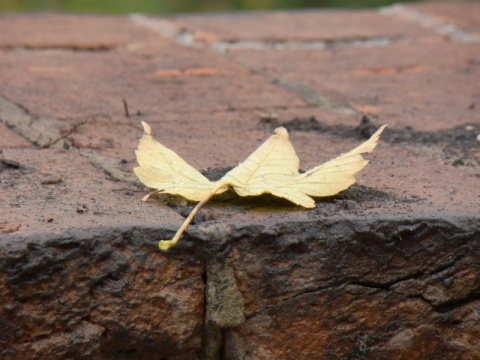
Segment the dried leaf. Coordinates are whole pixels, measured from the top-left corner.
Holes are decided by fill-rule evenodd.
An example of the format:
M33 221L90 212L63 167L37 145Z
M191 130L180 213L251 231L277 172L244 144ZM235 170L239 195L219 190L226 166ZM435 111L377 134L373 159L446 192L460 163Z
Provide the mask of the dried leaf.
M275 128L274 134L242 163L225 175L219 182L227 184L232 187L235 192L241 196L256 196L265 193L269 193L275 196L284 198L298 205L305 207L314 207L314 200L304 194L296 188L291 187L286 191L285 186L289 184L294 184L299 174L299 160L288 138L288 132L284 127Z
M147 195L144 200L154 193L166 193L176 195L180 195L192 201L200 201L209 195L215 184L211 182L199 172L188 164L179 156L171 150L165 147L152 138L150 126L146 123L142 122L144 129L144 134L136 151L137 160L140 166L133 169L135 173L142 183L148 187L157 190Z
M350 151L337 157L302 174L296 179L295 186L299 188L306 194L316 197L332 196L348 188L356 182L354 175L365 167L369 163L360 155L364 153L371 153L376 146L379 138L386 125L384 125L377 130L367 141Z
M139 167L134 168L135 173L143 184L156 190L145 197L145 201L152 193L166 193L180 195L190 200L200 201L187 218L172 240L160 240L159 245L160 249L165 250L175 245L199 209L216 194L232 189L241 196L254 196L267 193L284 198L305 208L315 208L315 202L310 196L318 197L335 195L355 183L354 174L363 169L368 163L360 154L372 152L377 144L380 135L386 126L382 126L365 142L351 151L301 174L299 172L299 160L288 138L288 131L282 127L275 129L274 134L243 162L229 172L217 182L211 182L176 154L153 139L149 125L142 122L145 131L136 154Z

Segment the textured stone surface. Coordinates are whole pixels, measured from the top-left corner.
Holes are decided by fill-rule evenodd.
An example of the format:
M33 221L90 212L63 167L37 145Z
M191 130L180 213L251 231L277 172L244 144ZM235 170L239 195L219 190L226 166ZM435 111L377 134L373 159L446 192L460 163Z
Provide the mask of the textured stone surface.
M435 354L448 354L448 358L477 358L479 349L476 339L480 331L475 319L478 308L480 265L477 258L480 233L475 221L452 217L444 222L416 219L396 222L394 229L389 227L390 221L377 218L372 221L352 220L344 227L332 219L323 219L316 225L309 223L294 229L286 226L276 231L260 231L254 239L243 235L233 246L232 262L245 303L247 321L241 326L226 333L226 358L384 358L425 358ZM271 254L260 259L255 253Z
M206 317L207 321L212 323L219 328L223 328L236 327L245 322L243 298L236 284L236 280L232 269L223 259L220 261L212 261L207 264L206 273L207 278L206 289L206 294L207 310Z
M0 357L7 359L37 358L168 359L222 358L227 359L476 359L480 357L478 312L480 308L480 196L478 189L480 167L478 67L477 4L432 4L363 11L315 11L202 15L106 17L53 15L2 15L0 25L0 144ZM194 204L169 196L142 202L145 190L132 174L134 150L142 133L140 121L148 121L156 138L210 178L217 179L256 149L278 125L287 127L304 171L356 146L384 122L389 124L367 168L359 174L357 184L339 195L317 201L316 209L304 210L270 196L246 199L226 193L199 212L178 246L167 253L158 252L157 240L172 237Z
M202 266L184 254L167 258L158 252L150 252L150 248L155 247L156 237L162 233L157 230L142 231L116 227L97 231L73 230L59 234L12 235L2 240L1 287L2 359L16 359L33 353L38 358L115 358L126 356L143 359L148 359L159 355L174 358L194 358L200 349L203 314L203 293Z

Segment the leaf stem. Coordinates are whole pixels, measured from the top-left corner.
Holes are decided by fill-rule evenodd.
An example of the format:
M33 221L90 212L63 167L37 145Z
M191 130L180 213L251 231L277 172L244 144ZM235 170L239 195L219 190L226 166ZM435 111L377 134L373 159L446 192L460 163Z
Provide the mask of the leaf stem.
M230 185L225 182L221 182L214 187L206 198L199 202L191 212L177 232L174 237L170 240L159 240L159 246L160 250L166 251L177 243L182 235L197 213L200 208L206 203L221 189Z

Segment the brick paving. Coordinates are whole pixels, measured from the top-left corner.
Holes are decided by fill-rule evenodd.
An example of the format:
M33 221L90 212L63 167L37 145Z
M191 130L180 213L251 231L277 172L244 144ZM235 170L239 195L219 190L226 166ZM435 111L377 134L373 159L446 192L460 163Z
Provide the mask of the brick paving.
M168 358L190 358L219 352L204 325L204 268L209 259L226 253L244 300L247 320L238 330L223 330L220 337L227 346L224 358L289 358L288 351L297 348L300 357L324 356L329 351L341 356L358 345L358 340L322 352L287 337L288 329L283 323L280 337L270 323L292 298L312 292L334 284L388 284L406 299L413 293L437 306L460 303L478 310L480 267L478 260L467 260L469 252L478 253L480 238L480 5L472 2L399 5L377 10L232 13L155 17L140 15L117 17L44 14L0 15L0 257L0 293L4 304L0 319L10 335L0 338L0 354L6 358L20 358L33 351L44 357L61 358L69 355L64 345L86 356L146 358L159 353ZM280 125L286 126L305 170L355 146L363 140L361 119L366 127L390 124L366 169L359 174L357 186L333 199L319 200L315 210L302 210L268 197L213 202L204 209L177 249L163 255L155 246L158 238L172 236L192 206L178 199L140 201L146 191L133 176L134 152L142 133L140 120L150 123L156 138L206 174L219 173L239 163ZM459 241L457 251L445 241L431 251L426 247L413 257L415 264L398 259L384 268L370 268L367 256L380 263L385 260L369 252L357 260L371 270L361 273L345 269L345 278L322 277L308 269L286 275L274 267L296 267L287 244L320 243L327 223L330 229L350 227L348 234L368 247L370 239L387 228L398 249L447 235ZM437 324L432 332L412 332L413 344L432 343L416 353L401 341L405 333L389 332L391 339L372 344L369 356L390 356L397 345L409 359L442 352L470 359L480 356L480 346ZM451 277L468 274L460 289L442 288L440 297L419 288L404 290L401 280L433 282L427 275L453 266ZM310 329L296 328L302 336L328 346L313 334L342 320L333 316L329 324L317 324ZM470 335L480 334L480 328L466 315L458 320ZM329 262L297 250L314 269ZM258 267L272 252L286 255L266 268ZM386 299L373 300L372 311L385 311ZM340 257L349 256L349 246L339 248ZM295 312L292 323L307 315ZM372 331L372 323L355 331ZM261 327L268 336L253 336ZM340 331L328 333L334 337L347 336ZM455 267L448 258L457 253ZM175 317L189 320L182 323L172 321Z

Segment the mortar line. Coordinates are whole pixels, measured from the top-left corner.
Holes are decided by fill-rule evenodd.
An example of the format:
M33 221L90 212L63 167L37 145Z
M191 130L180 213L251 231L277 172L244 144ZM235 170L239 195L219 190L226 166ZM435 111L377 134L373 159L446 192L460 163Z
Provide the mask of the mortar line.
M281 88L303 100L307 105L312 105L332 111L349 114L360 114L360 113L344 103L334 101L323 95L303 82L290 80L278 75L268 72L248 63L229 56L227 52L223 51L219 51L215 47L215 43L209 44L205 44L195 41L192 33L188 31L182 31L176 26L167 20L159 19L151 19L142 15L131 15L128 19L138 26L147 28L154 32L166 37L185 47L199 48L208 50L212 52L223 54L225 58L229 59L256 74L266 79L270 84ZM324 41L323 43L332 46L336 43L346 44L344 38L342 40L329 42ZM360 41L370 41L370 39L360 39ZM385 41L383 37L382 45ZM354 43L355 39L350 41Z
M475 32L464 30L452 23L442 22L440 18L427 12L416 10L401 4L396 4L389 6L378 9L378 13L381 15L394 17L412 22L426 29L433 30L434 33L442 35L446 35L455 42L464 43L480 43L480 34Z

